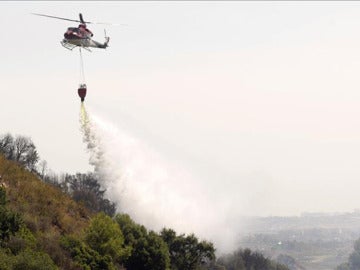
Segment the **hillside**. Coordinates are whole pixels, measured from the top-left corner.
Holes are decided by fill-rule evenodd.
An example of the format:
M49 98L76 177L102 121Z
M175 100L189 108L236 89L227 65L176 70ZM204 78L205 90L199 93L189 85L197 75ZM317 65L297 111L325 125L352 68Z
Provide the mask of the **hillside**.
M36 250L42 251L50 255L55 263L69 269L71 268L72 261L68 253L60 247L60 237L63 235L80 234L83 229L88 226L91 214L89 210L74 201L57 188L43 182L34 174L28 171L14 162L6 159L0 154L0 167L1 185L6 191L7 202L6 204L7 208L15 213L19 213L25 225L25 227L29 229L36 239Z
M61 188L42 181L35 172L31 172L16 162L8 160L0 153L0 269L47 269L95 269L101 270L126 269L143 270L154 269L197 269L203 262L215 259L213 243L205 241L200 241L193 235L177 235L175 231L164 228L161 234L149 231L145 227L135 223L127 214L117 214L114 219L102 212L98 213L85 207L87 201L76 202ZM73 185L76 181L82 182L82 175L70 176ZM92 196L84 198L92 200ZM75 198L79 195L77 191Z
M35 174L31 173L13 162L6 159L0 155L0 167L1 183L5 189L8 200L9 208L14 211L22 213L26 225L37 233L49 231L53 232L54 236L66 233L74 233L78 232L83 228L87 226L89 222L90 213L86 208L75 202L59 189L41 181Z
M105 191L101 189L96 175L92 173L71 175L67 174L58 182L39 173L36 166L38 159L36 149L31 140L22 138L13 140L11 135L6 135L0 142L0 270L50 270L55 269L78 270L82 269L89 270L153 270L221 270L231 269L238 270L288 270L285 266L276 263L266 258L260 253L240 249L226 257L215 259L215 248L211 242L200 240L193 234L178 234L172 229L164 228L159 232L154 232L135 222L126 214L115 214L116 208L114 204L103 197ZM23 151L22 155L16 155L20 145L30 145L29 151ZM13 144L12 141L22 141L26 144Z

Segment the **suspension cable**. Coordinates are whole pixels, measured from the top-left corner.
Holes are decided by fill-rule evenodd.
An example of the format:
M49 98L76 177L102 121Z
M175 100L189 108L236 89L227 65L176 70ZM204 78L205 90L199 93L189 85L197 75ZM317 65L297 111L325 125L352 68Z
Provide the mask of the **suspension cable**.
M79 47L80 57L80 82L81 84L85 84L85 78L84 69L84 65L83 60L81 47Z

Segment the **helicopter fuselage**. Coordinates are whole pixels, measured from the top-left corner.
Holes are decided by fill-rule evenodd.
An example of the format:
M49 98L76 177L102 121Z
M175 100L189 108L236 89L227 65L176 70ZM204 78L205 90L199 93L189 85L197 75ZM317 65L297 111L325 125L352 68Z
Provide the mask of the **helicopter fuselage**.
M88 28L87 29L85 24L80 24L79 27L69 27L65 33L64 34L64 38L61 43L64 47L71 50L76 47L81 47L86 48L90 47L97 48L105 48L108 46L109 38L105 36L105 43L101 43L91 39L93 35L93 34Z
M72 39L90 38L94 35L93 34L84 24L80 24L79 27L69 27L65 33L64 32L64 37L69 40Z

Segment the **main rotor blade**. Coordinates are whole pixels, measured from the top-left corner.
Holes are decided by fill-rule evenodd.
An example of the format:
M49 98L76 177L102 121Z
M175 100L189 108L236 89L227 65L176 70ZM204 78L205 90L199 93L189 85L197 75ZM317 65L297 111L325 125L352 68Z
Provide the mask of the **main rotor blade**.
M93 24L98 24L105 25L120 26L128 26L128 24L122 24L114 23L100 22L88 22L86 23Z
M101 24L106 25L123 26L129 26L126 24L117 24L102 22L92 22L84 21L81 12L79 15L80 20L76 20L70 19L54 16L44 14L32 13L31 14L39 16L47 17L52 18L63 20L75 22L78 22L86 24Z
M42 14L34 13L30 13L34 15L47 17L52 18L64 20L69 21L77 22L81 22L82 21L70 19L59 17L53 16Z

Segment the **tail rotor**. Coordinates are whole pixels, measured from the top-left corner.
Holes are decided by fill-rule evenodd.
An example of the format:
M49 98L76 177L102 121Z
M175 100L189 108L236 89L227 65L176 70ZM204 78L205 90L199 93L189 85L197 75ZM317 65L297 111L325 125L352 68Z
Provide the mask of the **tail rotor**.
M104 33L105 39L104 46L107 47L108 47L108 42L109 44L110 37L107 36L106 31L104 28Z

